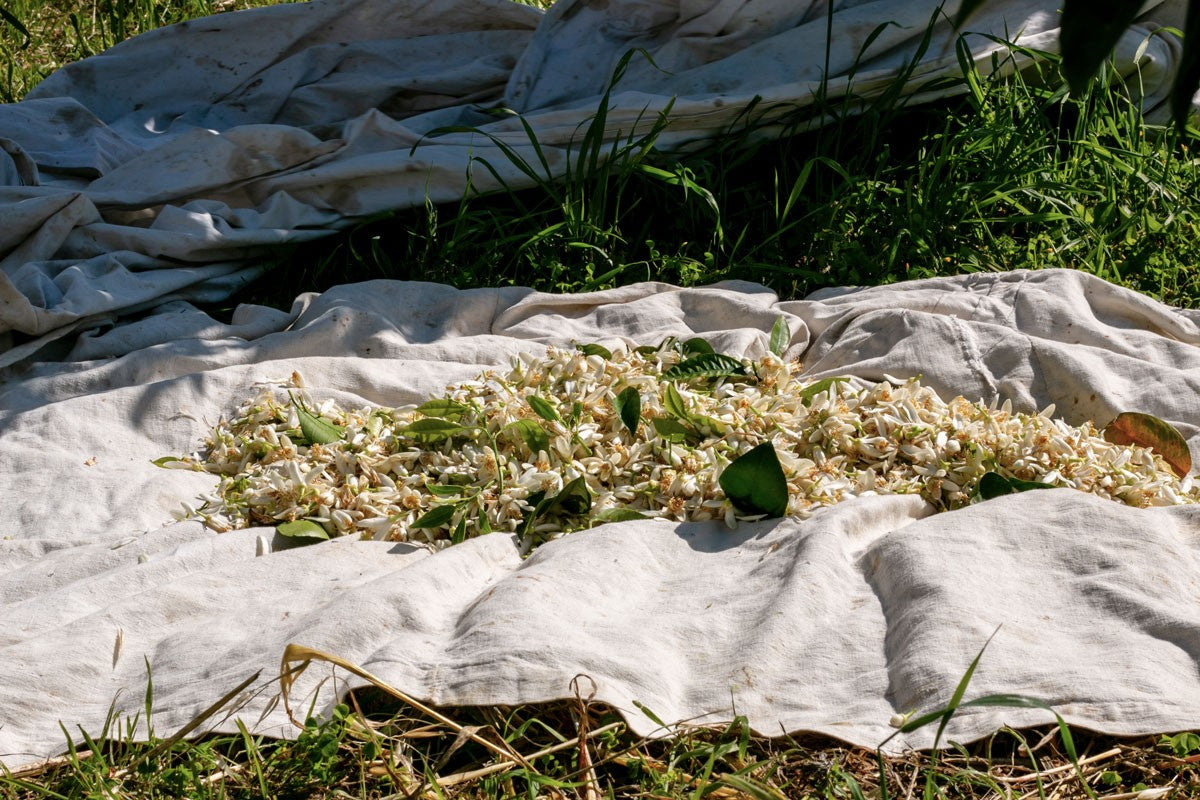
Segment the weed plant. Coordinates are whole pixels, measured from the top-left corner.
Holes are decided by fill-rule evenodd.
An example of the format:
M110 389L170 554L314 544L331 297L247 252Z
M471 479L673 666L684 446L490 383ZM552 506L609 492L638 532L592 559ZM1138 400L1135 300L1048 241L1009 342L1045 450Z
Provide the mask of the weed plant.
M666 157L653 149L655 133L618 144L598 162L585 132L579 167L558 183L542 180L539 187L388 214L293 258L249 294L254 299L285 307L298 288L323 289L336 283L379 277L440 281L462 287L522 284L549 291L575 292L652 279L690 286L735 277L765 283L789 298L826 286L874 284L967 272L1064 267L1085 270L1176 305L1200 304L1200 284L1191 279L1199 252L1198 161L1174 130L1147 122L1121 82L1074 100L1053 80L1054 56L1039 53L1036 65L1007 78L998 61L990 78L969 67L951 88L959 95L931 105L906 107L896 98L855 115L840 113L828 127L767 143L755 141L751 128L684 157Z

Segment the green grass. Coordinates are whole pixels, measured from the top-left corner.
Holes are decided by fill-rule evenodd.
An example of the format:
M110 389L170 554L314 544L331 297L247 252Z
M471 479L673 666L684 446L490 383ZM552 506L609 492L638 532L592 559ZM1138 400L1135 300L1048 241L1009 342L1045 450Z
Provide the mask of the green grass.
M28 38L11 22L0 19L0 101L11 102L22 97L59 66L103 51L121 41L151 29L215 13L272 4L272 0L82 0L0 0L0 6L29 34Z
M650 279L694 286L729 277L760 281L793 298L825 286L880 283L965 272L1066 267L1084 270L1172 303L1200 308L1198 163L1174 131L1146 123L1120 87L1074 100L1054 86L1052 58L1040 69L1007 80L964 73L955 99L908 109L891 99L819 130L761 143L748 131L678 159L656 152L654 132L610 149L585 136L568 178L526 190L385 214L349 232L274 258L277 268L230 302L255 301L287 308L297 293L377 277L440 281L462 287L521 284L552 291L582 291ZM851 799L890 797L1130 797L1143 787L1171 787L1178 797L1200 796L1200 737L1119 741L1076 733L1077 765L1058 731L1002 732L976 745L878 761L874 753L816 737L768 738L750 733L742 720L718 729L680 729L672 739L647 741L631 735L609 708L571 703L522 708L446 709L454 725L430 720L376 692L360 692L329 721L309 720L293 742L266 741L248 734L203 736L195 741L134 742L118 721L78 742L65 758L27 774L0 776L0 797L473 797L526 796ZM0 0L31 34L28 47L17 28L0 20L0 100L18 100L54 68L149 28L217 11L264 4L258 0L97 0L81 6L62 0ZM502 765L491 751L459 736L458 726L480 726L481 735L522 755L528 764Z
M669 159L653 150L653 135L622 144L594 169L578 168L563 181L529 190L467 199L456 206L432 206L395 212L284 260L286 281L270 275L247 296L285 308L296 288L323 289L336 283L378 277L436 280L462 287L523 284L550 291L583 291L652 278L690 286L735 277L765 283L789 298L826 286L879 283L967 272L1064 267L1085 270L1171 303L1192 307L1200 303L1200 283L1191 278L1200 253L1197 161L1172 129L1147 124L1121 87L1074 101L1035 73L1008 79L986 79L972 72L958 86L961 96L929 107L877 105L862 115L839 119L830 127L769 143L754 143L749 135L737 136L680 159ZM585 139L578 161L586 164L594 157ZM1057 68L1048 56L1042 71Z
M1124 741L1072 731L1061 724L1022 732L1004 728L970 747L951 743L933 751L891 757L819 736L762 736L752 731L742 717L720 726L676 726L659 729L672 735L641 738L630 733L621 717L605 706L580 700L535 706L443 709L435 719L375 688L356 691L325 720L309 717L297 725L294 741L267 740L249 733L209 734L187 742L174 736L139 742L131 735L135 720L110 719L100 732L73 731L65 756L21 772L0 772L0 799L27 800L38 798L491 798L504 797L667 798L862 800L866 798L997 798L1130 799L1150 788L1159 792L1143 798L1186 798L1200 793L1200 737L1192 733ZM970 676L967 672L952 703L911 726L939 724L956 712ZM1024 705L1024 698L1001 697L986 704ZM216 706L198 722L202 724L231 710ZM146 714L152 707L152 691L147 691Z

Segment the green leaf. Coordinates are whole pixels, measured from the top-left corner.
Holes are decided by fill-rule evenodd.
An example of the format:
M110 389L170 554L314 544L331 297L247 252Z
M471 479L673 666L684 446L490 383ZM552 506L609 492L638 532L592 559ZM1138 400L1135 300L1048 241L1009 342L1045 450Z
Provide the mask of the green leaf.
M751 514L765 514L770 517L780 517L786 513L788 500L787 482L773 445L769 442L764 442L733 461L720 475L719 482L723 491L738 509Z
M505 432L516 431L535 458L540 451L549 451L549 437L546 431L536 422L530 419L521 419L508 424L504 427Z
M309 444L326 444L341 440L344 434L344 429L340 426L334 424L322 417L312 414L301 405L295 404L302 434Z
M1183 732L1170 736L1162 734L1158 745L1168 747L1178 758L1184 758L1195 752L1200 751L1200 735L1194 732Z
M452 544L458 544L463 542L466 537L466 519L464 515L457 525L451 537Z
M1139 445L1150 449L1161 456L1172 468L1180 478L1186 476L1191 469L1192 463L1189 449L1186 441L1178 431L1168 423L1152 415L1134 412L1125 412L1120 414L1104 428L1103 436L1109 442L1120 445Z
M586 514L592 503L592 496L582 476L567 483L559 493L552 497L547 497L544 492L537 492L529 496L526 501L533 509L524 519L520 531L522 535L528 534L541 518L561 512L576 515Z
M535 413L544 419L551 422L561 421L561 418L553 406L545 399L537 395L531 395L526 398L528 403Z
M424 514L411 524L410 527L419 529L428 528L437 528L449 522L457 509L457 505L453 504L443 504L435 507Z
M1073 95L1082 96L1103 62L1109 57L1122 34L1138 15L1141 4L1129 0L1067 0L1063 6L1060 31L1061 69Z
M27 48L32 40L30 34L19 18L2 6L0 6L0 20L4 21L10 25L22 35L24 39L21 49Z
M974 496L983 500L988 500L1005 495L1023 492L1028 490L1056 488L1053 484L1029 481L1004 476L997 472L992 471L983 475L980 479Z
M691 415L690 422L701 435L721 436L725 435L727 428L725 424L715 418L703 415Z
M276 532L280 535L290 539L310 540L314 541L329 540L329 534L321 524L309 519L300 519L294 521L280 524L276 528Z
M849 381L846 377L832 377L820 380L813 383L801 390L798 395L803 405L807 406L811 404L812 399L818 395L827 391L837 383Z
M569 427L573 428L578 424L583 412L583 406L581 402L577 401L572 404L570 415L567 420L567 422Z
M708 355L716 353L711 345L705 339L698 337L693 337L683 342L679 348L681 353L685 355Z
M636 436L640 420L641 408L641 400L640 395L635 387L630 386L622 390L615 398L613 403L614 409L626 427L632 435Z
M690 379L702 377L729 377L746 375L747 371L743 364L736 359L722 354L712 353L694 356L683 361L663 373L663 377L668 380Z
M779 315L771 330L769 340L769 348L771 352L777 356L782 357L791 339L791 331L786 319L783 315Z
M186 459L172 456L165 456L151 461L152 464L160 468L169 469L166 465L171 463L182 462Z
M627 508L610 508L600 512L593 516L593 523L597 524L626 521L652 519L644 514L635 510Z
M662 348L655 346L649 345L637 346L634 352L644 356L654 355Z
M431 417L415 421L397 431L398 433L425 441L435 441L446 438L460 432L469 429L453 421Z
M667 383L664 396L664 408L669 414L682 422L688 423L691 419L691 416L684 401L678 391L673 384Z
M447 419L455 419L461 417L470 410L469 406L444 398L430 400L418 407L416 411L426 416Z
M275 445L270 444L269 442L259 440L252 443L249 448L249 454L256 459L262 459L272 452L277 449Z
M612 355L611 351L601 345L593 343L581 344L576 346L577 350L587 355L597 355L607 360L611 359Z
M437 484L426 484L425 489L431 494L438 497L461 496L468 488L464 486Z
M592 496L582 476L574 479L566 484L561 492L552 499L553 510L561 510L567 513L579 515L587 513L592 503Z
M669 442L680 443L698 444L702 439L699 433L692 429L681 424L678 420L668 417L655 417L651 421L658 436Z

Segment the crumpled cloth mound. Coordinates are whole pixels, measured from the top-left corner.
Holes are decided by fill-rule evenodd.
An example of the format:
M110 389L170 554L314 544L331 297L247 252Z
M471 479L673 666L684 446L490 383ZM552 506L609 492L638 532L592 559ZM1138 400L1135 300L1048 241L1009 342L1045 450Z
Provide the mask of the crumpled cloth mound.
M1079 272L1050 271L968 276L822 293L786 303L761 286L740 282L686 290L655 283L566 297L513 288L460 291L432 283L370 282L301 298L292 315L246 309L238 325L199 324L196 337L139 349L121 358L39 365L0 386L0 760L11 769L64 749L62 730L98 732L110 709L128 718L142 709L148 663L154 686L154 729L170 734L259 669L238 714L251 729L278 736L292 732L270 682L289 643L337 654L423 701L450 705L531 703L572 697L575 676L646 734L658 728L638 705L665 721L721 722L741 713L761 734L812 731L873 747L891 733L892 715L941 707L989 636L996 631L966 694L1022 693L1048 702L1071 723L1114 734L1146 734L1193 728L1200 717L1200 508L1136 509L1064 488L1009 496L937 515L916 496L862 497L805 520L770 520L729 529L720 523L622 522L568 535L521 560L510 537L495 533L434 554L410 545L343 538L298 549L275 549L271 528L216 534L194 521L171 523L171 512L217 483L209 474L155 468L150 460L197 449L210 424L237 408L256 382L302 372L314 396L351 404L410 404L524 351L588 341L615 347L658 342L665 336L705 336L718 351L758 358L779 314L792 326L788 357L802 359L812 377L854 374L870 380L918 375L945 396L1008 400L1026 412L1054 403L1067 421L1104 423L1125 409L1155 414L1180 428L1196 455L1200 431L1200 313L1171 308ZM1053 720L1043 709L963 710L947 730L958 741ZM297 682L296 704L328 710L348 676L333 684L314 666ZM891 740L892 748L931 746L933 731L929 727Z
M884 0L835 2L831 22L824 2L785 0L563 0L546 12L502 0L315 0L208 17L148 33L52 74L21 102L0 109L0 367L28 358L59 339L55 358L80 358L68 336L157 308L160 342L188 333L169 301L218 302L263 272L262 254L283 244L311 241L380 212L462 199L464 193L531 187L535 181L502 152L508 146L545 181L564 176L626 53L635 51L608 98L599 151L644 135L670 110L656 146L667 151L749 128L762 138L822 124L830 110L877 98L912 66L902 93L914 104L962 91L952 22L959 2ZM1057 49L1057 0L992 0L969 21L966 43L981 72L1016 69L1029 57L1009 52L1002 39L1036 51ZM1150 34L1162 25L1182 26L1182 0L1144 3L1144 16L1122 39L1115 54L1121 73L1134 74L1148 110L1162 105L1181 52L1178 39ZM835 32L826 57L826 29ZM536 134L537 151L523 125Z

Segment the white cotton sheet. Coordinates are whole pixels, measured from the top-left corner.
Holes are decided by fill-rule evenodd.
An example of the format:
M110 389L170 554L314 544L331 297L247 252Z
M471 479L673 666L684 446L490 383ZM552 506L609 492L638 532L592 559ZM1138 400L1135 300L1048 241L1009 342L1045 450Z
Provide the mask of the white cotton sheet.
M996 632L966 694L1019 693L1045 700L1073 724L1114 734L1146 734L1192 728L1200 717L1200 510L1194 507L1141 510L1066 489L1012 495L939 515L914 496L859 498L803 520L774 520L727 529L723 524L640 521L608 524L549 543L523 562L508 536L494 533L432 555L408 545L345 539L259 555L270 528L217 534L194 522L171 523L171 512L215 484L213 475L155 468L150 460L197 449L210 424L233 411L259 381L302 372L313 395L352 404L404 405L546 344L599 341L613 347L659 342L665 335L706 337L719 351L759 357L780 314L793 330L787 356L802 359L812 377L851 374L872 380L917 375L946 396L1009 400L1026 412L1054 403L1067 421L1104 423L1125 409L1152 413L1176 425L1200 455L1200 315L1166 306L1079 272L1048 271L968 276L825 293L784 303L762 287L741 282L689 289L646 283L593 294L557 296L513 288L460 291L442 285L377 281L301 298L292 314L246 307L228 328L178 308L196 335L136 349L124 356L25 366L0 387L0 762L12 769L64 749L60 724L97 733L111 707L126 718L142 709L148 663L153 676L156 732L171 733L254 672L263 671L237 712L251 729L281 736L293 731L272 698L281 654L290 642L335 653L413 695L438 704L518 704L572 697L571 680L581 674L643 734L656 729L638 703L666 721L721 722L741 713L761 734L813 731L872 747L891 733L892 715L941 706L992 632ZM966 709L947 731L958 741L1053 719L1042 709ZM931 746L931 728L893 739L893 748ZM126 347L99 334L86 344L99 354ZM297 686L302 699L318 686L315 666ZM314 700L319 711L337 700L331 683Z

